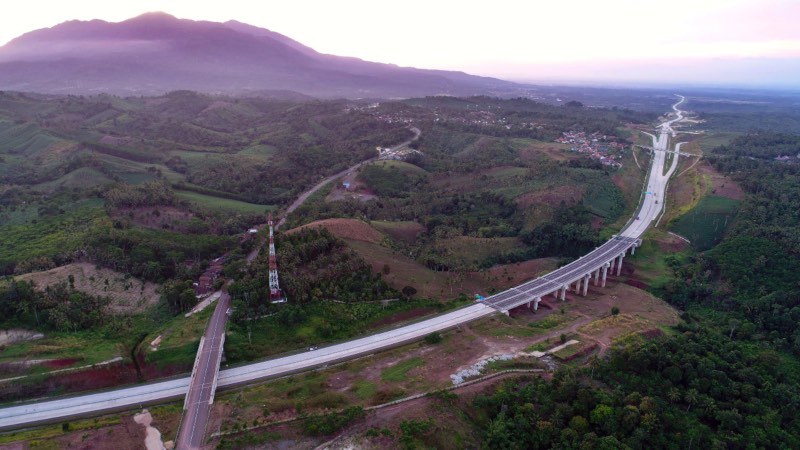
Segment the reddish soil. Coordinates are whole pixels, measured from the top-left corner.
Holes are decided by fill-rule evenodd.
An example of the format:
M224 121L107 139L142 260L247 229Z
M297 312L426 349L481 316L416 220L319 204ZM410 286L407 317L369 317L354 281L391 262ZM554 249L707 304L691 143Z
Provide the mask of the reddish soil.
M641 336L647 339L653 339L664 335L664 333L661 329L657 328L654 328L646 330L637 333Z
M568 159L568 154L564 152L569 148L570 145L553 143L537 143L519 150L520 159L524 162L530 163L540 161L542 156L545 155L554 160L559 161L563 161Z
M649 285L641 281L634 279L628 279L625 283L629 285L639 289L645 290L649 288Z
M585 192L585 188L581 186L571 185L562 185L542 191L537 191L524 194L516 198L515 201L520 208L527 208L535 204L543 204L551 206L558 206L563 202L568 206L576 205L581 200Z
M525 281L531 280L539 274L556 268L557 258L538 258L517 263L494 266L486 272L473 272L469 274L475 277L482 277L486 279L496 281L496 289L506 289L520 284ZM484 292L487 286L485 283L483 288L476 286L476 292Z
M75 358L66 358L64 359L51 360L44 363L45 367L56 369L67 367L72 365L82 360L81 359Z
M144 448L145 431L144 427L134 422L132 415L122 415L119 424L108 426L95 430L82 430L66 433L52 439L58 444L53 448L90 449L125 449ZM154 422L152 425L161 431L158 423Z
M294 233L300 230L308 228L325 228L337 237L344 239L349 239L379 244L383 239L383 235L366 223L355 219L346 219L337 218L317 221L288 231L288 234Z
M663 238L659 238L655 240L661 252L668 253L676 253L684 250L689 244L685 241L675 236L667 234Z
M710 177L712 182L711 190L710 194L729 198L737 200L743 200L745 196L744 191L732 180L716 171L713 167L706 163L698 165L698 171L702 174Z
M42 380L37 379L34 383L22 380L12 383L6 383L0 384L0 402L12 401L23 399L42 397L57 394L68 394L91 390L101 389L137 383L139 379L135 365L129 362L118 363L51 375ZM191 371L191 364L160 365L146 363L140 355L139 363L143 381L147 381ZM67 359L59 361L71 361Z

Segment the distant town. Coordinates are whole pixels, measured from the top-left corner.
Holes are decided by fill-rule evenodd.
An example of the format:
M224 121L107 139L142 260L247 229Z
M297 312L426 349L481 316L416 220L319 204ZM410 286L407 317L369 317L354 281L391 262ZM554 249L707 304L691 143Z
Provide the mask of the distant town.
M596 132L587 135L585 132L577 131L567 131L562 133L562 137L557 138L555 142L571 145L569 151L587 154L592 158L599 160L602 164L614 167L620 167L623 165L619 161L622 157L622 152L625 148L625 144L619 143L613 138Z

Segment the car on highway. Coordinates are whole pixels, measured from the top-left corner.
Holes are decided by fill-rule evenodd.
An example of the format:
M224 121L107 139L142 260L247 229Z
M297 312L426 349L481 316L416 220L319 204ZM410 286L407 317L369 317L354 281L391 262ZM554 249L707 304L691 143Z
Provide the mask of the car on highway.
M308 351L314 351L318 349L318 347L316 346L312 346L308 348Z
M638 216L636 216L636 220L639 220L641 218Z

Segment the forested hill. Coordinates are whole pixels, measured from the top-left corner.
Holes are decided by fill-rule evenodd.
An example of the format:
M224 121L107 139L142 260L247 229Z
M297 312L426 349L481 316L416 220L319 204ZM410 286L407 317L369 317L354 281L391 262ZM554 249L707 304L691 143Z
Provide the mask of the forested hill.
M680 307L702 306L724 311L731 316L731 334L759 341L767 341L800 357L800 252L800 157L800 135L761 133L742 136L733 140L730 144L716 148L709 158L717 169L733 178L748 194L735 223L728 235L718 246L687 264L677 268L676 281L668 287L667 298Z

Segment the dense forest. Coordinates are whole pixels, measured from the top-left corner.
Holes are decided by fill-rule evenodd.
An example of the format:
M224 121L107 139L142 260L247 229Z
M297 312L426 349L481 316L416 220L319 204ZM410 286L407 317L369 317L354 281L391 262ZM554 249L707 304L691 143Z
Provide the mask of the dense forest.
M565 369L556 373L551 382L539 378L509 381L493 394L476 398L473 405L486 416L473 412L469 413L485 431L483 448L500 449L648 449L652 448L673 449L705 448L716 449L775 448L796 448L800 443L800 422L796 413L800 400L799 380L795 364L790 363L776 351L761 349L750 343L729 339L724 332L702 323L690 322L678 328L679 334L615 349L607 360L597 360L584 370Z
M736 138L728 145L715 149L709 159L717 169L733 178L748 194L732 228L723 241L709 252L692 257L684 264L674 263L675 280L666 286L664 294L667 300L682 308L697 306L707 307L726 312L730 317L732 334L740 334L754 340L766 340L800 357L800 288L797 275L800 271L800 159L784 161L774 159L776 155L783 156L789 153L800 153L800 137L796 136L761 133Z

